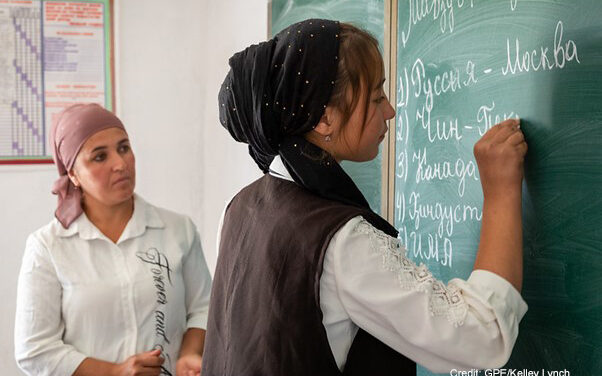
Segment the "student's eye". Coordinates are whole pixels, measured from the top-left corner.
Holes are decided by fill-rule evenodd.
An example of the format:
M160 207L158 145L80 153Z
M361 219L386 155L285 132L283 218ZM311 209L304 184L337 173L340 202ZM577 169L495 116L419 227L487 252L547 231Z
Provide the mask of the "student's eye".
M118 148L118 150L119 152L123 154L129 152L130 150L130 146L126 144L122 145Z
M93 156L92 160L96 162L101 162L105 160L106 158L106 153L102 152L103 153L99 153Z
M377 104L379 104L383 101L386 100L386 96L382 95L384 96L381 96L374 100Z

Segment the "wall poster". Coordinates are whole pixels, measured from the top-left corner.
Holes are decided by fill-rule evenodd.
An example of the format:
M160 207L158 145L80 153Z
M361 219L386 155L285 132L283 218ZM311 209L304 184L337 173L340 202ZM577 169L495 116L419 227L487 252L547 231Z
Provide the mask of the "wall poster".
M77 102L97 103L112 111L114 106L113 83L112 0L47 1L43 0L0 0L0 164L53 163L47 139L53 119L63 109Z

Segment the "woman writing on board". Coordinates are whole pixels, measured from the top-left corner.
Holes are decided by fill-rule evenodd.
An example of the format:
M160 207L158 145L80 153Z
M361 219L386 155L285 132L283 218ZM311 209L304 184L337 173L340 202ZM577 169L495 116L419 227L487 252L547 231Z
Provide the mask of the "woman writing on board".
M135 160L128 136L121 121L110 112L95 104L71 106L62 113L52 127L51 141L54 146L54 158L60 175L52 190L59 196L55 219L29 236L19 278L15 334L15 352L18 365L27 375L124 375L178 375L199 374L202 356L211 280L203 255L197 230L191 220L184 216L153 206L134 193L135 181Z
M396 115L383 91L384 69L376 40L365 32L347 24L315 19L292 25L267 42L251 46L230 58L230 69L219 94L220 120L235 140L249 144L249 152L265 175L239 192L227 206L221 226L218 261L212 292L202 376L227 375L391 375L414 374L416 361L434 371L502 366L509 357L518 333L518 325L527 308L519 293L522 278L521 189L523 160L527 147L517 121L509 120L495 126L474 146L485 196L481 240L474 270L468 280L454 279L446 285L435 279L424 265L418 266L408 259L397 238L397 230L370 209L364 197L338 163L343 160L366 161L375 158L387 131L386 121Z

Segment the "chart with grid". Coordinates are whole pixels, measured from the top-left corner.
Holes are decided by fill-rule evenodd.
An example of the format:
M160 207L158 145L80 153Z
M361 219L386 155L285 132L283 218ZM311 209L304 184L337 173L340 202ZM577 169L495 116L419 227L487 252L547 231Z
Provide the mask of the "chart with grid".
M50 163L51 157L48 140L48 134L52 123L64 108L76 103L96 103L112 109L112 89L110 9L110 0L51 1L39 0L1 0L0 5L0 92L0 164L23 163Z
M16 6L6 5L0 8L0 43L3 47L3 52L0 57L0 157L32 157L42 158L47 157L44 123L43 86L43 72L41 38L41 9L39 3L32 2L28 4L20 4Z

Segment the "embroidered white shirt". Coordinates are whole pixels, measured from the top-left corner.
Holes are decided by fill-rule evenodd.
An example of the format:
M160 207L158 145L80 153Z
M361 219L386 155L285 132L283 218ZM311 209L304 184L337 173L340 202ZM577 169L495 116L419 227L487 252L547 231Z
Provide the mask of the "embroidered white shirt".
M175 374L175 365L184 332L189 328L206 328L211 279L202 251L198 232L189 218L148 204L140 196L135 196L134 213L116 244L98 230L83 213L67 230L55 219L28 237L18 284L15 332L15 355L19 366L27 375L71 375L87 356L111 362L122 362L131 355L161 347L165 358L163 375Z
M363 329L387 345L434 372L448 372L452 369L464 370L502 367L507 362L517 337L519 323L528 308L518 291L505 279L489 271L475 269L466 281L458 278L451 280L447 285L436 279L424 265L418 266L406 257L405 251L398 239L388 236L359 216L348 221L333 237L327 247L320 284L320 304L323 315L323 322L332 352L339 368L343 369L351 345L359 327ZM278 155L270 165L270 174L276 177L293 181ZM221 223L218 230L218 250L221 231Z

